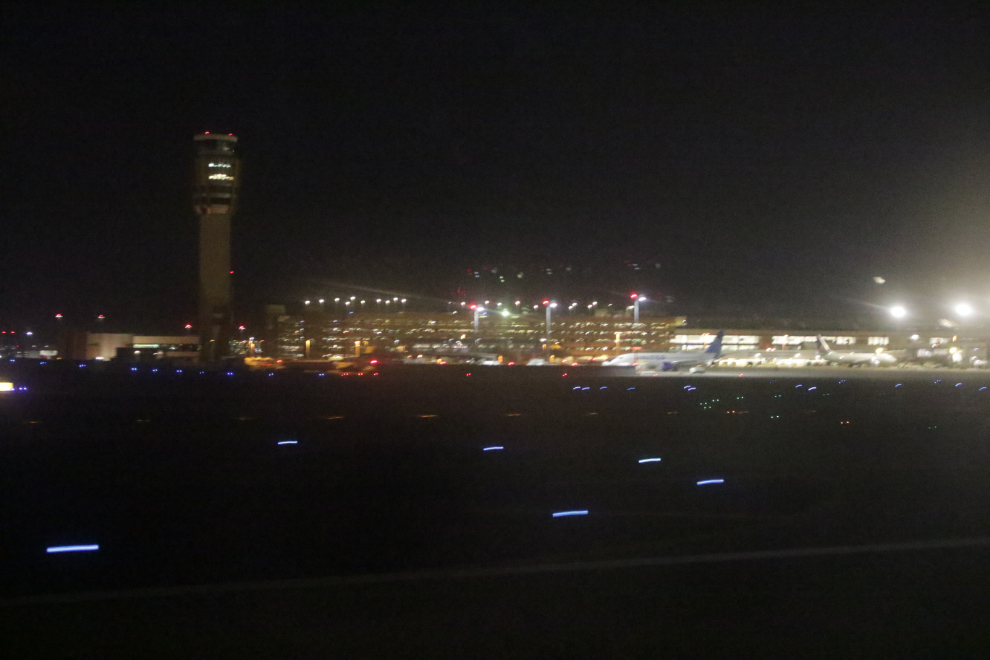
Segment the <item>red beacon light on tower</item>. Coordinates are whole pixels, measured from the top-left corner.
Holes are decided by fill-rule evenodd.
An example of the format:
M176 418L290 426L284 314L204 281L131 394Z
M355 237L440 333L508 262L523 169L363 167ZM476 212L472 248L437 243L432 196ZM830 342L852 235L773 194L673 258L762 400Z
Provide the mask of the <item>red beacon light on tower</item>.
M630 299L634 300L638 298L638 294L636 292L632 292L630 295Z

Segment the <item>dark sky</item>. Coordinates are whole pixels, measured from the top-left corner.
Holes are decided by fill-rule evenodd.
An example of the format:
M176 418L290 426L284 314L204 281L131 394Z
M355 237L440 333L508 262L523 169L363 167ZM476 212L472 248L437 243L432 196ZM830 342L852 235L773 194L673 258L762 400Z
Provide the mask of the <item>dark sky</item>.
M319 280L340 281L447 298L467 269L493 265L535 274L535 268L573 266L593 280L628 261L660 262L651 293L677 294L672 310L783 313L820 312L839 300L926 305L950 295L990 300L990 14L921 4L874 10L744 10L720 7L623 11L608 3L599 10L476 9L429 13L377 4L374 9L235 11L170 10L157 8L52 12L6 6L0 21L2 168L0 184L0 325L40 324L57 311L83 318L104 312L120 326L170 329L192 318L195 302L196 226L190 205L191 136L205 130L237 133L244 163L241 211L235 219L235 283L240 314L250 319L263 304L320 295ZM557 294L560 283L529 278L529 287Z

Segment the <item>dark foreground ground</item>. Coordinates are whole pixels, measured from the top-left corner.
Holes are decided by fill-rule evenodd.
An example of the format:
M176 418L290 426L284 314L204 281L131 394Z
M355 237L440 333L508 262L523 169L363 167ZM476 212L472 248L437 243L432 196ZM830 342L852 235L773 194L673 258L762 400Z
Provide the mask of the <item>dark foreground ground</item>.
M752 376L607 377L599 372L496 368L467 372L437 368L353 376L116 372L63 368L16 371L12 379L29 389L0 396L0 657L589 657L786 656L795 657L986 656L990 637L990 375L846 370ZM48 546L99 544L96 552L49 554Z

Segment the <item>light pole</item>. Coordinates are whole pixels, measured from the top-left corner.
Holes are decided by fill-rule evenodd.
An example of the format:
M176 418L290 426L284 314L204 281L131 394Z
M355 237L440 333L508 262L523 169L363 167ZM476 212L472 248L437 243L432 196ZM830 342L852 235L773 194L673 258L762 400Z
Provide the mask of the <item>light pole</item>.
M485 311L484 306L472 305L471 308L474 312L473 321L475 334L479 334L480 324L480 313Z
M546 306L546 339L547 353L549 357L551 350L551 329L552 309L556 308L557 304L548 300L544 300L543 304Z
M639 318L640 308L639 303L648 299L644 296L640 296L634 292L629 296L634 302L634 322L639 323Z

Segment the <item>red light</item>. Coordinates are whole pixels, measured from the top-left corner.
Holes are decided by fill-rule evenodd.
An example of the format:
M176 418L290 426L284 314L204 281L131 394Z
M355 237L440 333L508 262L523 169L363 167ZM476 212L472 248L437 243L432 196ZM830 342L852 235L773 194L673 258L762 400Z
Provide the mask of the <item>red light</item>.
M187 324L183 327L185 327L185 329L191 329L192 327L192 325L191 324Z
M566 372L562 374L562 377L566 377L568 375Z
M370 364L378 364L378 360L372 360L371 359Z
M230 133L227 135L232 136L233 136L233 133Z
M239 325L239 330L244 330L247 328L243 325L241 325L240 327Z
M374 372L373 375L374 376L378 376L379 374L378 372Z
M205 135L209 135L210 133L209 131L205 131L204 133Z
M634 292L630 294L630 299L634 299L638 298L638 297L637 293Z
M509 361L508 366L512 366L516 363L514 362L510 362Z
M467 377L468 375L468 377L472 375L469 371L466 375Z
M542 304L545 306L549 305L550 303L548 299L544 299L546 300L543 300Z
M100 319L104 319L105 317L105 316L101 314L96 318Z
M228 273L232 275L234 274L234 270L232 270Z

